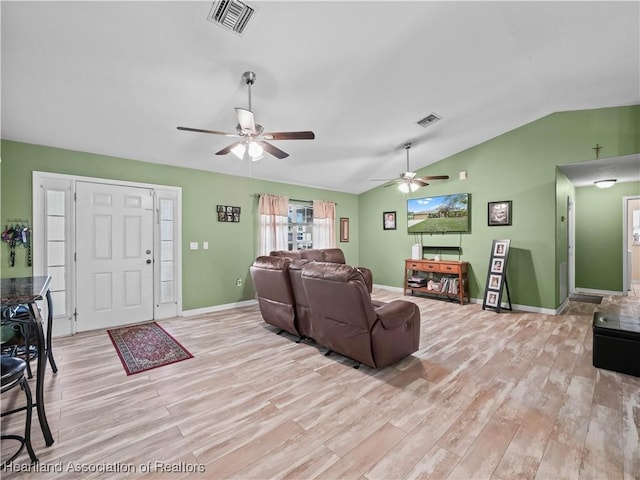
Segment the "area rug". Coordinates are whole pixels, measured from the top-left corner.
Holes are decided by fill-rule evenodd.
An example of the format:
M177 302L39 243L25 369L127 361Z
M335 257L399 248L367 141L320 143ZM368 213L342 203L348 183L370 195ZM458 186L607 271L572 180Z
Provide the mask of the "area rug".
M107 330L110 338L127 374L131 375L191 358L194 356L160 326L155 322L148 323Z
M601 296L594 295L574 294L569 297L570 302L571 301L584 302L586 303L601 304L603 297Z

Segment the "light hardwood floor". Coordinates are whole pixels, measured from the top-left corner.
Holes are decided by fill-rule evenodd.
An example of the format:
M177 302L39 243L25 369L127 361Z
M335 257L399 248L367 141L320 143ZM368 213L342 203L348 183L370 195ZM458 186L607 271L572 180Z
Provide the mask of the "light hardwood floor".
M356 479L360 480L432 478L453 479L640 479L640 378L593 368L591 320L594 308L640 316L640 297L607 297L602 305L572 302L564 315L484 311L476 304L462 306L445 301L410 297L377 288L372 297L385 301L402 298L418 303L422 313L420 350L394 366L377 371L363 366L356 371L352 361L336 355L324 357L324 350L312 344L296 344L291 336L278 336L261 318L257 307L246 307L190 318L177 318L158 322L195 355L193 359L127 377L105 330L54 340L55 357L60 369L57 375L46 372L46 408L56 442L45 448L36 419L33 426L34 447L43 468L63 468L63 472L2 472L2 478L111 478ZM22 415L2 419L2 433L22 429ZM14 465L28 465L25 451ZM2 396L3 411L15 400ZM70 467L91 469L81 473L69 472ZM171 474L159 468L180 470ZM116 473L99 470L118 469Z

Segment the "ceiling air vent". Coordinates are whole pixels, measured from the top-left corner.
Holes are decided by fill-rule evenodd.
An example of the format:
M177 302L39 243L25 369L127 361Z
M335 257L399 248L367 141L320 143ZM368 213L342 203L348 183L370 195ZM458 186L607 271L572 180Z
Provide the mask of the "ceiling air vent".
M215 1L207 18L211 22L216 24L239 35L242 35L249 21L255 12L254 8L238 0L219 0Z
M426 127L436 122L441 119L441 117L434 113L432 113L417 122L417 123L423 127L427 128Z

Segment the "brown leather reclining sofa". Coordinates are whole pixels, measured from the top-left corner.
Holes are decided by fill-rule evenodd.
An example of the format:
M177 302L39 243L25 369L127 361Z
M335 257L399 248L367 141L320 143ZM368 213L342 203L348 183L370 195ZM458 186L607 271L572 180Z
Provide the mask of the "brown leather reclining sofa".
M414 303L401 300L385 303L372 301L361 269L345 264L315 261L308 259L293 260L287 256L261 256L256 259L250 269L263 319L268 323L299 337L313 339L318 345L374 368L381 368L392 364L418 350L420 334L420 311Z
M290 258L293 260L299 260L304 259L319 262L325 262L342 264L346 264L346 259L343 251L339 248L331 248L327 249L313 249L294 251L281 250L271 251L270 256L282 256ZM356 267L360 270L364 277L369 293L372 293L373 280L371 270L365 267Z

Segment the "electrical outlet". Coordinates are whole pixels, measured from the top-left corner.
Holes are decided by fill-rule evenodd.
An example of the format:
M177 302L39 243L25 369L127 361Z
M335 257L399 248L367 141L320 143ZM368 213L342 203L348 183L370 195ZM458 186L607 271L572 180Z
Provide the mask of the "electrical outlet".
M241 278L237 278L236 281L236 285L237 287L241 287L242 285L242 280Z

